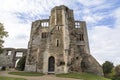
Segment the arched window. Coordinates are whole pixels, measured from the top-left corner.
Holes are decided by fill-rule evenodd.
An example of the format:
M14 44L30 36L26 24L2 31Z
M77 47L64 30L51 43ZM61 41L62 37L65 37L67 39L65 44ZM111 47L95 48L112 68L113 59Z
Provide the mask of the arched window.
M18 63L20 59L17 59L15 63L15 69L17 67L17 63Z

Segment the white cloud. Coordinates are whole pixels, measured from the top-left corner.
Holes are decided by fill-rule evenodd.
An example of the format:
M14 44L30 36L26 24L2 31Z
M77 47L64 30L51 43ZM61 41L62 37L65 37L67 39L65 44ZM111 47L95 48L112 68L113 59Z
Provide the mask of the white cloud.
M91 15L87 15L83 16L83 20L85 20L88 24L93 23L98 23L100 20L104 18L103 16L99 16L95 14L96 15L92 14Z
M116 20L116 22L114 26L119 29L120 29L120 8L117 8L112 14L112 15Z
M8 24L4 26L10 26L8 27L10 28L7 27L6 30L7 31L9 31L9 37L5 39L5 41L4 46L7 47L12 47L21 48L22 47L27 48L27 44L29 39L30 31L30 29L31 25L29 24L20 24L16 23L18 24L14 23L12 24ZM19 38L20 35L21 37L21 35L25 36L23 38Z
M118 9L116 9L112 14L114 18L115 16L116 20L114 26L114 28L110 28L109 26L98 26L94 27L90 30L89 31L89 36L90 42L91 52L99 61L100 62L102 63L107 60L110 61L114 62L115 66L117 64L120 64L119 62L120 60L119 56L120 58L119 52L120 54L120 41L119 43L120 39L120 34L119 36L120 32L120 26L117 24L120 24L119 22L120 20L119 11L120 13L120 8Z
M116 62L115 61L120 61L119 56L120 58L119 52L120 54L120 42L119 44L120 39L119 34L120 32L118 32L117 28L113 29L108 27L109 26L96 26L98 27L94 27L91 31L90 29L89 36L90 42L91 52L96 58L102 62L107 60L110 61L114 61L115 65L116 64L120 64ZM116 60L117 59L119 60Z
M102 5L100 4L104 3L105 0L77 0L85 6L91 6Z

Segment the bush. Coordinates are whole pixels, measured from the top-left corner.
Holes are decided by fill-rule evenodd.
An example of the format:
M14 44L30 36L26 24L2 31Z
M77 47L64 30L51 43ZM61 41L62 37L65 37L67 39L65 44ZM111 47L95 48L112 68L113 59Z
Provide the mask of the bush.
M120 76L120 65L119 65L115 67L115 74L116 76Z
M26 56L23 56L19 61L17 64L17 65L16 69L22 71L24 70L25 66Z
M105 64L104 62L102 66L103 70L103 71L105 75L112 72L113 67L114 67L112 62L106 61Z
M115 76L111 79L114 80L120 80L120 77Z

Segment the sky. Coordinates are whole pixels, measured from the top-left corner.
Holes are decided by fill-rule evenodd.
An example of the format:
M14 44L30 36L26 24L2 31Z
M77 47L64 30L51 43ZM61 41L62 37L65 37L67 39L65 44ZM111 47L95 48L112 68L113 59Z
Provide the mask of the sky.
M21 48L27 48L29 39L30 37L31 23L36 20L49 18L50 12L50 11L53 7L61 5L65 5L71 9L75 10L74 11L74 16L75 20L77 20L86 21L88 33L90 50L91 54L92 55L96 58L99 63L101 64L106 61L110 61L114 63L114 65L116 65L120 64L120 0L0 0L0 22L3 23L4 26L6 31L9 33L9 37L5 38L5 40L4 47Z

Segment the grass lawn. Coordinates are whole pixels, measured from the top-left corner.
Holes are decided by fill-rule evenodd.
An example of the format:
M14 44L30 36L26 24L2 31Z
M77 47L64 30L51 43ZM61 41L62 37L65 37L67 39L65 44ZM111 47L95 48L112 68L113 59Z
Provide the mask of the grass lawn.
M8 74L16 75L25 76L40 76L44 75L44 74L36 72L9 72Z
M65 74L58 74L55 76L59 77L72 78L78 79L91 80L112 80L110 79L109 79L95 75L87 73L69 73Z
M25 80L27 79L20 78L16 78L3 76L0 76L0 80Z

